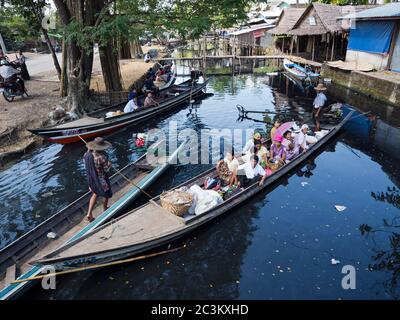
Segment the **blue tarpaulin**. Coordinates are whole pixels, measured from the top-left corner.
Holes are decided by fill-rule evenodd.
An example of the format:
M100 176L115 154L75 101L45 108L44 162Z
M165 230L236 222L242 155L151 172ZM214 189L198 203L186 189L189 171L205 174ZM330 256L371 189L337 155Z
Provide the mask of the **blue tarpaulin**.
M351 50L362 51L376 53L387 53L389 52L392 35L394 29L395 23L394 21L357 21L355 26L356 28L350 30L350 36L348 45L348 49Z

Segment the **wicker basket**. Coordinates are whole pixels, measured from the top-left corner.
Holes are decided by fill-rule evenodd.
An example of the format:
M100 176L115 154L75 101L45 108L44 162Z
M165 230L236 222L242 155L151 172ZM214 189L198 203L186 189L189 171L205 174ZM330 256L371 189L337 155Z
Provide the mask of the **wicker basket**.
M163 192L160 197L161 206L168 211L173 214L181 217L187 213L193 202L193 197L189 194L182 191L175 190L167 192Z

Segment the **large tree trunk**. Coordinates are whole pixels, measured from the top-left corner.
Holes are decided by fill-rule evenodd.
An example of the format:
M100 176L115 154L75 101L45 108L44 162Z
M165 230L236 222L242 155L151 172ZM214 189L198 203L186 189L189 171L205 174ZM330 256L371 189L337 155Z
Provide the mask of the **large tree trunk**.
M68 83L68 87L66 91L64 86L61 90L68 95L68 109L81 115L86 113L87 109L90 84L93 61L93 50L90 50L91 43L87 50L79 46L73 41L66 44L66 48L65 52L67 61L65 74L68 79L63 79L63 84ZM72 17L78 23L83 26L94 26L99 3L103 3L102 1L66 0L54 0L60 16L61 21L64 26L68 25Z
M132 58L141 57L142 57L143 53L140 43L139 39L137 38L130 40L130 49Z
M118 40L119 56L119 60L124 59L131 59L132 57L130 48L130 44L126 39L120 38Z
M62 45L62 69L60 83L61 81L60 92L61 97L63 97L67 96L68 92L67 93L68 87L68 82L67 65L68 57L67 50L67 46L65 41L63 38Z
M103 46L99 47L99 51L100 59L102 70L103 77L106 89L106 91L122 91L122 87L121 80L119 64L116 52L114 52L112 46L108 45L109 46Z

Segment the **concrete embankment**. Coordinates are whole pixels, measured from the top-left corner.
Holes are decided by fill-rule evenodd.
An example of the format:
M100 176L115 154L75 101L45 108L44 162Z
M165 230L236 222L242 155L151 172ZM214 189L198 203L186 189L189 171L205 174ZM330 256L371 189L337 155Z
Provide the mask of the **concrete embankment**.
M400 107L400 74L386 71L374 72L347 71L331 67L324 64L321 72L323 77L332 79L332 84L335 86L340 86L344 88L340 89L336 89L344 101L347 101L353 98L354 93L357 93L395 107Z

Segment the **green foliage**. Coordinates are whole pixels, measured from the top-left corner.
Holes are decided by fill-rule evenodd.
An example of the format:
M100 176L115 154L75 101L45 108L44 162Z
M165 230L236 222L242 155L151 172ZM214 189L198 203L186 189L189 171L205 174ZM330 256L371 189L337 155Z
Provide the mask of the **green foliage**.
M16 8L11 6L5 7L0 7L0 15L2 18L0 21L0 32L4 38L13 43L17 47L22 46L23 42L27 40L36 39L39 37L39 33L37 29L32 27L28 19L22 15L20 11Z
M149 0L115 0L96 15L97 22L95 26L83 26L72 20L65 30L69 41L76 41L82 47L94 42L102 44L119 37L130 39L147 35L154 38L177 37L188 39L194 39L213 29L230 27L241 21L245 20L247 7L251 1L241 0L177 0L171 1Z

